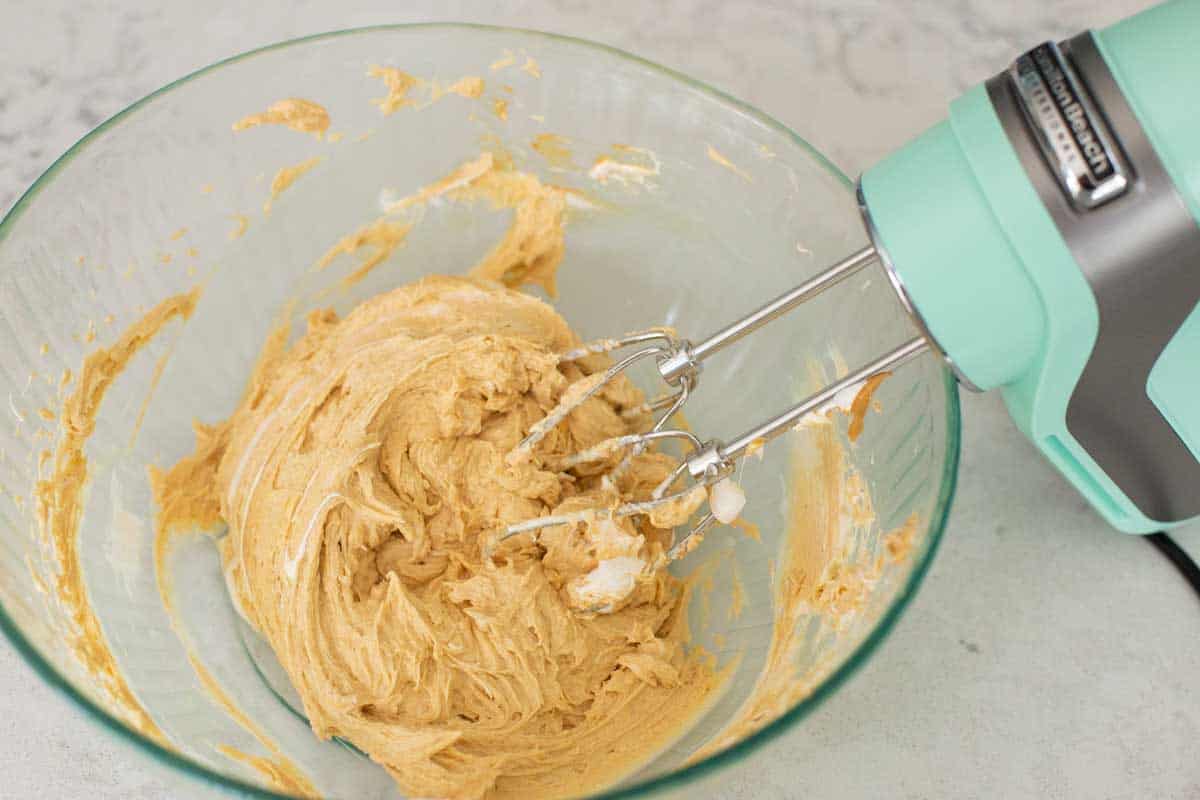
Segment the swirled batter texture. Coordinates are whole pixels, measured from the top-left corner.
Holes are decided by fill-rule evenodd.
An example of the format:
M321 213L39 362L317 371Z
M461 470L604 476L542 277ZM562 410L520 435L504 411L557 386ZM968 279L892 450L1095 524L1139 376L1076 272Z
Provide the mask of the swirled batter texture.
M670 536L645 517L563 526L498 542L495 534L507 524L553 512L603 507L645 498L675 465L665 454L642 453L615 484L600 479L621 457L557 472L554 459L644 426L634 412L644 397L620 380L583 404L539 443L530 459L507 458L530 428L554 409L569 386L604 368L604 356L560 363L559 355L579 340L548 304L497 284L468 278L431 277L364 302L342 321L329 312L311 315L307 333L289 349L273 336L240 407L226 423L198 429L198 451L154 479L165 522L228 523L228 534L219 542L231 593L244 616L270 643L297 689L316 734L347 738L390 771L407 795L421 797L557 797L585 792L616 781L668 744L696 715L719 682L705 656L686 651L686 586L656 565ZM614 557L643 563L624 595L608 598L607 614L593 607L597 565Z

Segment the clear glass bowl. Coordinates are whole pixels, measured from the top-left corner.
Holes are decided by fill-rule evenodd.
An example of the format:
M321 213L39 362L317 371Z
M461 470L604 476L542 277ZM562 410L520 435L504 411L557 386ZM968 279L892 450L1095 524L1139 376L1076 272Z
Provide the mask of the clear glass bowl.
M0 226L1 372L11 417L0 431L3 525L0 534L0 625L39 673L116 733L186 774L254 796L280 796L260 773L217 752L223 743L260 756L263 751L199 683L156 593L147 463L169 464L192 448L191 420L221 420L237 402L265 334L287 300L345 311L363 298L428 272L458 273L488 248L507 223L505 215L483 208L431 207L404 247L350 291L329 291L340 274L314 273L311 265L341 236L378 215L382 187L408 193L478 153L482 141L509 147L519 167L583 189L610 206L571 220L557 306L586 338L667 323L686 336L702 336L856 248L865 240L849 180L796 135L768 117L702 84L609 47L541 33L459 25L417 25L347 31L280 44L224 61L169 85L101 125L56 162L18 202ZM885 637L920 582L941 537L954 487L961 424L954 381L928 357L885 381L863 437L846 452L874 501L875 523L857 526L835 508L820 511L797 492L812 436L798 433L746 465L747 518L761 526L762 542L722 529L677 569L710 569L713 591L691 609L697 639L725 662L742 659L726 693L680 741L611 792L612 797L695 790L695 781L793 726L839 686ZM58 379L163 297L205 284L195 317L152 341L110 388L85 451L91 464L78 545L89 595L122 674L173 746L163 748L126 725L95 676L79 665L66 641L63 609L40 589L48 581L31 489L60 428L37 413L62 401ZM686 413L697 432L732 436L803 395L843 359L853 367L913 334L883 275L868 271L712 360ZM232 611L210 541L182 543L172 559L181 626L221 688L330 796L394 797L391 779L349 748L313 737L270 659ZM832 618L811 607L795 616L788 675L775 675L794 702L765 713L722 751L689 764L689 757L731 720L759 680L775 630L775 606L790 547L811 560L800 581L820 581L822 565L838 557L874 564L884 533L915 513L920 521L909 557L882 561L858 613ZM369 101L385 92L366 72L377 63L445 82L480 74L489 88L478 101L455 96L385 117ZM274 126L234 135L229 123L287 96L324 103L341 137L316 138ZM588 182L586 166L617 142L657 153L661 173L646 187ZM278 199L269 217L260 212L274 171L317 154L324 160ZM544 131L569 137L578 168L558 172L529 146ZM745 588L744 612L730 613L734 570ZM233 213L250 217L245 236L232 239ZM512 68L488 69L506 50L516 57ZM540 65L540 77L519 69L528 54ZM492 110L497 97L509 102L506 121Z

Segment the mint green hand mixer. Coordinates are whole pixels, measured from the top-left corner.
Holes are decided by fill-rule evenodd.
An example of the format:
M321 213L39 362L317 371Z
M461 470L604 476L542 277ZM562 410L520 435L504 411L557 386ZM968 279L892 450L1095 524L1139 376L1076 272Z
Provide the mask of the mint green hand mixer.
M665 412L649 432L617 439L574 456L573 463L606 456L618 448L643 449L656 440L682 439L692 447L677 470L646 502L618 507L616 515L636 515L696 490L671 491L680 478L711 487L729 474L738 459L878 376L928 352L946 360L962 384L979 391L999 389L1016 424L1114 527L1134 534L1166 529L1200 517L1200 0L1173 0L1109 27L1031 49L1003 72L952 102L948 118L866 172L859 182L860 205L871 245L697 344L655 329L581 348L563 358L639 345L579 396L535 427L522 446L528 448L608 380L642 359L652 359L672 391L650 405ZM664 427L695 387L703 359L875 262L880 264L921 334L774 418L729 441L702 441L690 432ZM512 525L506 537L571 520L562 514ZM716 520L713 509L672 549L671 558L688 552L688 539Z

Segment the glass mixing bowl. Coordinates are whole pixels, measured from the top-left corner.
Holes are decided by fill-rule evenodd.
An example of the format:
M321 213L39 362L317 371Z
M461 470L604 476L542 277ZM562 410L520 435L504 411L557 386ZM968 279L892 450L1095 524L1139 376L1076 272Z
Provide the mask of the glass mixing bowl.
M39 673L117 734L189 776L256 796L284 796L281 785L246 761L272 756L215 698L239 708L323 792L334 797L394 797L392 780L349 746L315 739L269 654L233 613L210 538L184 539L170 556L178 612L174 629L156 591L148 464L168 465L192 449L191 421L220 421L235 407L263 339L285 303L345 311L364 298L429 272L459 273L497 240L508 216L483 206L431 205L403 248L351 289L335 289L338 271L315 272L311 265L341 236L377 216L385 198L427 184L487 146L507 148L520 168L583 190L601 208L572 212L557 307L586 338L668 323L687 336L705 335L864 243L850 181L796 135L768 117L704 85L611 48L541 33L457 25L423 25L348 31L289 42L230 59L169 85L101 125L56 162L16 204L0 227L3 392L10 416L0 431L3 525L0 534L0 625ZM724 694L683 737L611 791L615 797L679 791L798 723L870 656L906 606L935 552L953 492L959 442L959 411L954 383L940 363L926 357L884 382L862 438L850 447L841 421L827 434L797 432L748 462L741 477L762 542L729 529L711 531L700 550L673 568L703 575L690 612L696 639L724 664L739 660ZM911 336L913 329L882 275L867 271L712 360L686 410L693 428L706 436L736 435L837 373ZM109 388L84 451L90 465L77 544L88 595L120 673L167 743L137 733L100 676L76 659L69 619L53 588L56 570L37 526L33 485L51 469L38 455L62 437L60 378L164 297L204 284L196 314L150 341ZM366 70L377 63L443 82L479 74L488 87L480 99L455 96L386 116L370 100L385 93ZM866 521L814 491L814 436L831 435L870 495L875 513ZM333 125L324 139L274 126L234 134L230 123L288 96L313 99L329 108ZM655 153L657 172L641 184L589 180L587 167L618 143ZM324 160L277 199L269 216L261 211L274 171L316 155ZM569 138L572 165L534 151L532 138L547 131ZM916 514L910 550L891 557L884 534ZM720 733L748 704L757 684L776 693L723 739ZM181 642L197 653L217 689L200 680ZM798 589L803 600L785 611L783 597ZM229 759L219 747L235 747L251 759Z

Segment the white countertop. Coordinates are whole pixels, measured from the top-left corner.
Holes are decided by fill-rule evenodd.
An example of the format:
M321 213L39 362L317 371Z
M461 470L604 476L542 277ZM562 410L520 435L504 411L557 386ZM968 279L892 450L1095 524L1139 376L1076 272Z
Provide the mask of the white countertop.
M957 499L944 543L919 595L881 650L862 671L801 726L728 771L721 798L1200 797L1200 601L1148 543L1111 532L1016 431L996 396L964 396L964 451ZM520 0L500 11L487 2L408 0L93 3L86 0L3 0L0 23L0 208L5 208L53 159L89 128L159 85L224 56L295 35L376 23L447 19L541 28L615 44L715 84L783 120L852 174L939 119L952 96L1005 66L1014 55L1037 42L1110 22L1149 4L1146 0L778 0L666 0L656 3ZM0 643L0 797L182 798L220 796L167 771L104 732L39 679L7 643ZM1200 526L1191 526L1176 538L1200 558Z

